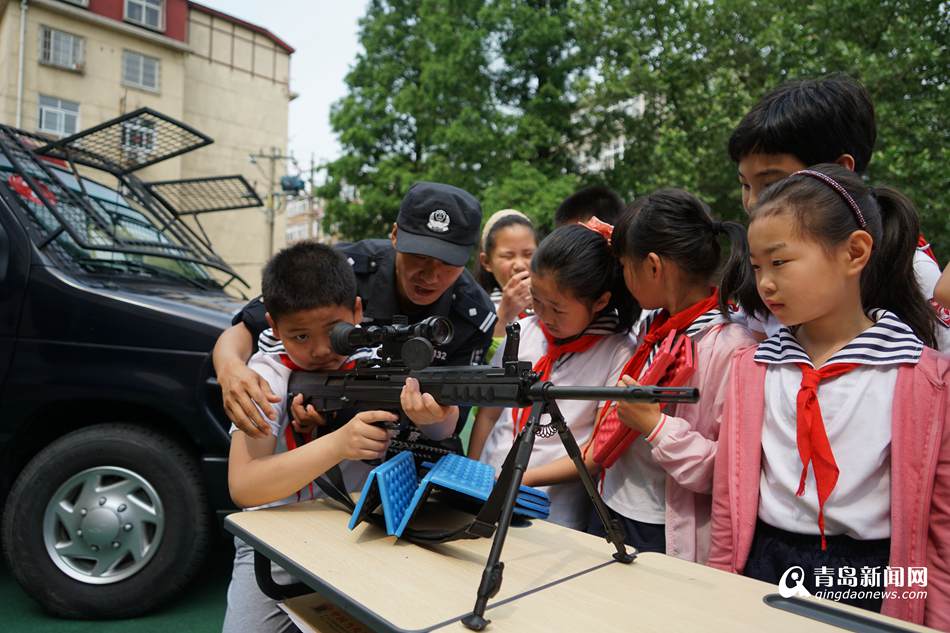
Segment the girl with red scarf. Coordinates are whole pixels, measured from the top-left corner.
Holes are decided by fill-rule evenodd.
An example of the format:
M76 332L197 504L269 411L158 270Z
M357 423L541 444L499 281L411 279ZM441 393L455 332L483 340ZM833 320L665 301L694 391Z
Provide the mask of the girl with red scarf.
M837 165L823 164L797 172L767 188L752 211L748 233L752 259L738 263L728 278L739 283L753 281L754 304L742 306L750 313L772 313L783 326L778 333L734 357L715 466L710 565L773 583L781 582L791 568L800 569L798 582L813 594L823 590L853 605L950 631L950 426L947 422L950 362L934 349L936 316L912 279L919 220L911 202L893 189L868 187L859 176Z
M633 385L649 370L665 340L671 335L693 350L693 372L676 386L699 387L701 400L694 404L679 404L662 409L655 403L620 403L615 410L620 422L639 435L602 474L602 489L605 503L624 528L627 542L642 551L657 551L688 560L705 562L708 553L712 474L729 360L736 349L756 342L744 326L730 323L728 307L713 284L721 263L720 235L728 236L734 260L746 254L745 229L736 223L714 221L706 204L683 190L665 189L635 201L613 230L613 250L622 263L627 288L644 309L653 309L642 322L637 349L624 367L622 384ZM588 531L603 536L603 527L597 515L591 515ZM609 433L607 424L598 424L597 433ZM599 451L588 450L588 459ZM596 450L602 437L594 440Z
M591 222L591 228L583 225L569 225L558 228L541 243L531 260L531 295L535 314L522 319L519 359L532 362L535 371L558 385L596 386L615 385L624 362L633 353L628 330L639 312L624 285L621 269L610 250L607 237L610 231ZM584 491L557 435L537 437L523 484L545 487L552 503L549 520L581 531L586 527L589 505ZM482 408L477 416L468 456L500 468L517 435L527 422L531 409ZM558 406L579 444L583 445L591 436L598 407L598 402L559 401ZM504 352L504 343L495 356L495 362L499 362ZM550 422L549 415L541 418L542 425Z

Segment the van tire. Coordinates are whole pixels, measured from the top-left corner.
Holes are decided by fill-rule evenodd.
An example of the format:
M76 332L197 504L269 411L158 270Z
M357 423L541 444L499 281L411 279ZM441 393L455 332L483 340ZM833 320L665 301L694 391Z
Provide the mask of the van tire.
M108 423L83 428L57 439L34 456L15 481L5 504L2 522L3 559L22 588L53 615L76 619L129 618L150 612L180 592L197 573L207 553L211 526L207 501L197 461L183 446L157 431L129 424ZM97 577L95 563L79 558L58 555L63 539L75 539L78 548L91 548L105 556L110 543L115 550L130 548L128 556L114 563L121 573ZM155 518L154 523L135 531L131 522L122 524L131 511ZM74 501L59 501L74 481L85 481L91 476L103 486L77 484ZM67 536L66 524L86 528L84 537ZM54 517L60 507L68 507L67 521L57 523ZM121 495L139 482L142 486L124 504ZM134 544L118 544L126 536L123 531L138 535ZM138 545L149 540L143 533L150 531L152 548ZM87 491L93 490L95 498L90 504ZM131 551L150 552L134 558ZM83 563L73 568L66 561ZM100 567L107 567L104 557Z

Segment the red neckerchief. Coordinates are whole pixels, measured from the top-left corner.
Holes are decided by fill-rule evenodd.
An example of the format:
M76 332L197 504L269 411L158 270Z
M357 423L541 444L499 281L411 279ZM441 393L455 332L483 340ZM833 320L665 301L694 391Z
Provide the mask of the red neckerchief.
M285 353L279 354L279 359L282 364L293 371L308 371L299 366ZM347 370L354 369L356 365L356 360L347 360L337 369L342 370Z
M558 359L567 353L581 353L588 350L605 336L604 334L584 334L567 343L558 344L554 338L548 331L540 319L538 323L547 342L546 352L533 366L533 371L539 374L541 381L549 380L553 368ZM522 409L512 408L513 433L515 438L527 423L532 407Z
M926 254L936 263L940 264L939 263L933 251L931 246L926 239L921 233L918 238L918 248L922 250Z
M665 309L652 321L644 337L633 356L622 369L621 375L628 375L635 379L639 378L654 346L672 331L684 332L699 316L713 309L718 305L719 297L718 289L713 289L712 294L708 297L671 316Z
M807 364L799 363L802 373L802 382L798 393L796 410L797 426L797 445L803 466L797 496L803 496L809 463L811 463L815 476L819 504L818 523L821 535L821 545L823 551L827 549L825 534L823 507L835 486L838 478L839 472L826 431L817 396L817 389L820 382L846 373L860 365L853 363L837 363L824 366L817 370Z
M296 364L286 353L279 354L279 359L282 364L293 371L304 371L304 369Z
M634 354L621 371L620 376L628 375L638 381L644 367L654 346L665 338L672 331L683 332L700 316L713 309L718 305L719 295L718 289L714 288L710 296L693 304L677 313L671 316L665 309L655 317ZM612 401L607 401L601 410L600 417L595 425L594 433L590 442L585 450L585 454L594 444L593 440L597 433L601 429L603 420L609 415L617 415Z
M288 451L298 448L297 435L294 430L291 420L286 426L284 431L285 439L285 443ZM278 358L282 364L293 371L306 371L299 366L285 353L281 353ZM346 360L340 367L341 370L349 370L355 368L356 364L356 360ZM312 432L308 435L301 434L301 441L299 445L307 444L313 437ZM311 499L314 498L313 491L313 484L311 481L309 488ZM301 491L297 491L297 500L299 503L301 496Z

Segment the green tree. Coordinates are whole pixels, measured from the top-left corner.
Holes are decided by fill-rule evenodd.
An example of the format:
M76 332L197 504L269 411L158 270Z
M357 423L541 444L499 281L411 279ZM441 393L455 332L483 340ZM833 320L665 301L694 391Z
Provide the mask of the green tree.
M726 153L727 138L744 113L766 92L784 80L845 72L864 82L876 103L879 140L868 174L872 182L896 185L918 204L925 232L945 259L950 252L950 180L944 175L950 152L948 76L950 72L950 8L939 0L821 0L777 6L754 0L454 0L449 2L374 0L360 26L364 50L347 78L349 93L335 108L331 120L341 139L345 155L331 164L323 194L329 198L329 216L349 239L382 234L394 215L400 197L414 180L429 178L458 184L482 199L486 212L511 205L527 212L543 227L550 227L552 211L564 196L582 185L605 182L627 199L662 186L681 186L703 197L722 217L743 219L735 167ZM605 167L595 159L621 139L623 155Z
M950 35L947 6L937 1L887 0L880 2L852 0L784 4L779 12L763 3L734 0L666 2L603 0L585 5L595 47L601 52L594 73L601 79L586 96L591 108L601 111L635 94L643 98L643 112L613 111L600 122L601 133L594 143L604 143L620 129L627 143L623 159L606 176L611 185L627 195L645 192L660 186L682 186L704 197L724 218L743 218L735 169L726 152L727 138L744 113L766 92L785 80L844 72L864 82L875 102L879 131L875 154L868 172L871 182L890 183L904 190L917 204L926 234L937 244L945 258L950 251L950 182L942 173L948 157L948 108L947 75L950 70L947 45Z
M434 0L373 0L360 24L360 40L364 49L346 78L349 93L332 108L331 124L339 134L344 156L329 164L326 184L318 192L327 199L328 222L339 234L350 239L383 235L394 218L399 200L412 182L427 179L453 183L484 199L486 212L517 205L543 226L550 227L554 207L578 185L573 116L578 106L569 91L574 76L588 67L572 29L577 3L564 0L526 4L514 0L441 2Z
M384 235L395 217L401 197L412 183L419 180L443 180L468 189L481 190L485 166L495 164L491 144L496 135L493 109L483 96L490 93L483 46L486 36L476 19L482 3L477 0L459 0L447 3L436 0L373 0L360 23L360 40L364 48L346 78L349 93L332 108L331 124L339 134L344 156L329 165L326 184L318 192L328 200L328 218L344 237L355 238Z

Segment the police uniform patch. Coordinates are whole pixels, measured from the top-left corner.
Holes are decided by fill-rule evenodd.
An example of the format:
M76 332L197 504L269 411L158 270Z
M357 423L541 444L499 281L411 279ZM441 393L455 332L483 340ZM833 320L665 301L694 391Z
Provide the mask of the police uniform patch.
M447 212L442 209L437 209L429 215L427 226L431 231L439 233L444 233L449 230L450 218Z

